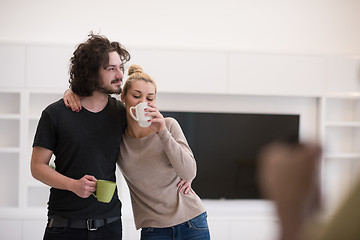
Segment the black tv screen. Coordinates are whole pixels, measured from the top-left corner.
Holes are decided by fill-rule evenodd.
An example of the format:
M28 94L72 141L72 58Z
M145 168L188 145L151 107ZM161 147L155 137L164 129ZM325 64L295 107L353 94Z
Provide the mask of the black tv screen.
M193 190L203 199L261 199L262 197L257 184L257 156L260 150L266 145L274 141L283 141L296 144L299 140L299 115L275 114L222 113L196 112L172 112L166 111L161 113L166 117L173 117L179 122L197 161L197 175L192 184Z

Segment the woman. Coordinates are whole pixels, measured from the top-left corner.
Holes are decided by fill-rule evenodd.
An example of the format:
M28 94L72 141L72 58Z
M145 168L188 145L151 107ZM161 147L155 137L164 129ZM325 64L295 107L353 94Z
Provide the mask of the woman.
M129 186L135 223L137 229L141 228L141 240L156 239L210 239L206 213L200 198L191 190L189 191L188 185L196 176L196 161L178 122L172 118L164 118L155 105L157 89L154 81L148 74L144 73L141 67L137 65L131 65L128 72L129 77L124 85L121 98L126 107L128 124L121 143L118 164ZM147 102L149 107L145 110L152 119L149 127L141 127L129 114L130 108L141 102ZM182 193L183 187L187 190Z

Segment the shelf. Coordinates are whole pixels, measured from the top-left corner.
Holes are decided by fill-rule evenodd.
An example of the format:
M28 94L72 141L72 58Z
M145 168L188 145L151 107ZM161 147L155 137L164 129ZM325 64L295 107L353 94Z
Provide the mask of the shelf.
M20 152L20 148L16 147L0 147L0 152L5 153L16 153Z
M20 93L4 92L0 92L0 118L8 117L12 118L16 116L17 117L19 117L20 111Z
M326 121L325 126L330 127L360 127L360 122L338 121L330 121L332 122L327 122Z
M18 114L0 114L0 119L7 119L14 120L14 119L18 120L20 119L20 115Z
M360 123L360 98L351 97L349 96L344 97L340 97L327 99L326 100L325 121L328 122L346 122L344 123L351 122Z
M20 120L18 119L12 120L14 119L0 119L0 148L5 147L19 147L19 142L20 142L19 138L20 130Z
M360 152L358 153L335 153L327 154L323 157L326 159L360 159Z
M18 205L19 173L18 168L19 170L19 154L10 152L0 152L0 166L1 164L0 172L1 192L0 207L17 207Z
M357 153L360 151L359 147L360 141L360 128L340 127L329 127L331 128L326 128L324 142L325 155L330 155L338 153L342 153L349 154Z

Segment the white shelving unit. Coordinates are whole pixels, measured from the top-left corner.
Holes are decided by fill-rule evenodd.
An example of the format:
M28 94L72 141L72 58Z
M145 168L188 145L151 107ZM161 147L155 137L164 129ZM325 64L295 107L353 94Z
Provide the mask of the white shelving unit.
M0 116L0 162L1 166L0 171L0 182L2 182L2 195L5 196L0 198L0 207L5 208L19 208L19 180L20 136L20 93L9 91L0 94Z
M0 163L2 167L0 169L0 181L7 184L3 184L2 194L7 197L0 199L0 209L11 208L15 211L34 208L46 208L46 205L49 193L49 187L37 181L31 176L30 167L30 159L33 139L41 112L48 104L62 98L63 92L53 92L33 90L28 90L0 89L0 102L2 103L0 107Z
M322 125L324 150L322 166L322 173L323 191L325 202L325 208L331 214L347 193L354 182L358 178L360 171L360 97L359 92L343 93L328 93L323 98L323 123Z

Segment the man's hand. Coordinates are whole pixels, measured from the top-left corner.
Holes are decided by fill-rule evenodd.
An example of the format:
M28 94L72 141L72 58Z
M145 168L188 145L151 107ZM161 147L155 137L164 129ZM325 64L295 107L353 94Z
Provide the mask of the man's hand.
M88 175L84 175L81 179L77 180L75 180L73 185L72 186L71 191L75 193L78 196L82 198L88 198L92 193L96 191L96 183L97 179L93 176Z

